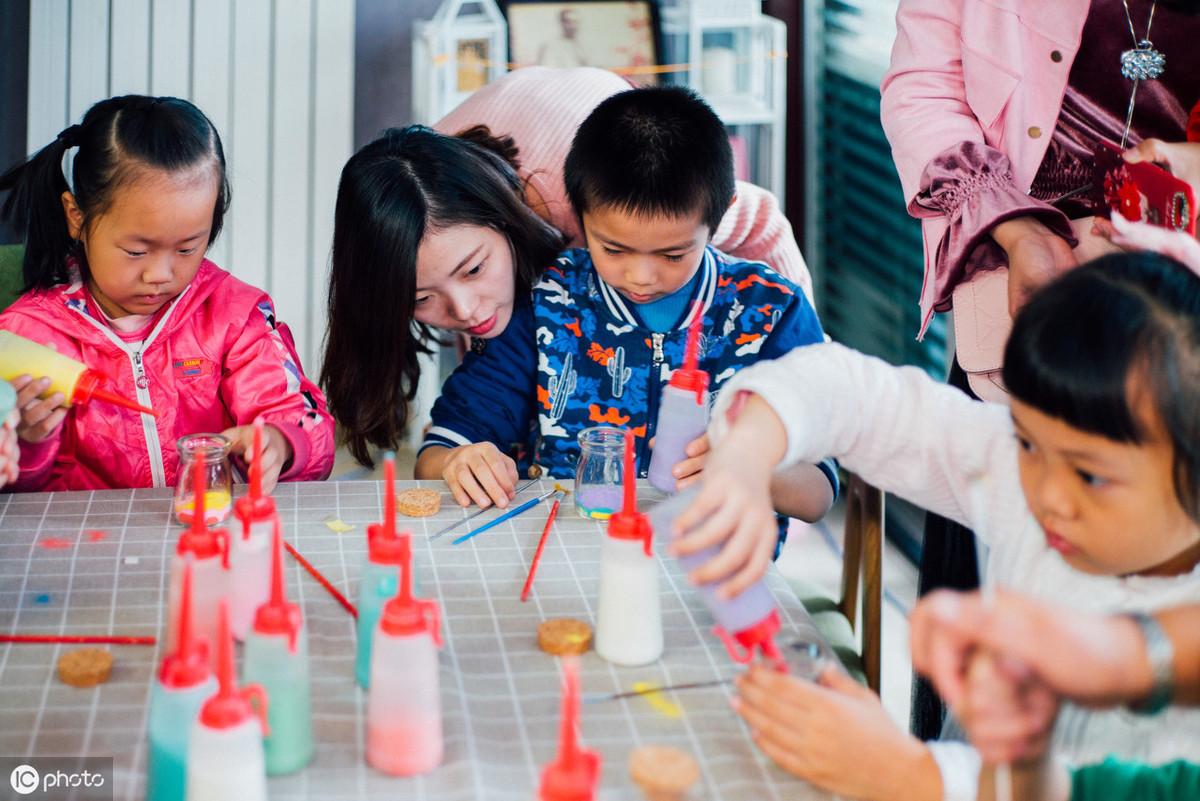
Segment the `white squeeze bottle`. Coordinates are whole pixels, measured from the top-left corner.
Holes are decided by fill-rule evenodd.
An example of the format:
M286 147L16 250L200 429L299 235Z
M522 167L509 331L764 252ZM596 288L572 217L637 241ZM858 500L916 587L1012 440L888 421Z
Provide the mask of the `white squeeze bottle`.
M255 420L252 461L249 466L249 492L235 503L234 513L239 523L239 529L230 539L230 625L237 641L245 640L257 609L269 600L271 585L271 547L273 527L277 518L276 507L272 498L262 493L262 476L261 465L263 424L261 420Z
M202 707L191 733L187 765L187 801L266 801L267 791L263 740L269 704L265 693L259 685L248 685L238 690L235 681L234 648L228 624L227 605L221 603L219 632L219 689Z
M651 549L653 532L648 519L636 510L636 477L632 432L626 431L624 463L625 492L623 508L611 517L602 547L600 585L595 643L596 652L604 659L618 665L635 666L655 662L664 650L658 582L658 566Z
M178 608L180 604L184 562L190 556L192 563L192 626L197 636L210 643L210 657L215 660L216 650L211 644L217 642L218 608L227 599L229 564L229 532L224 529L208 529L204 522L206 489L204 459L201 453L194 463L195 511L191 526L181 534L170 567L166 648L169 653L177 647Z
M410 534L403 532L398 535L402 542L399 593L385 604L375 631L371 660L370 689L368 697L366 758L369 765L389 775L411 776L429 772L440 764L443 756L443 739L437 650L442 646L439 607L435 600L413 598L411 590L411 557Z
M658 423L655 434L655 441L648 470L648 478L652 486L663 492L672 493L676 492L676 478L671 474L675 466L686 457L685 450L688 444L706 433L709 417L709 375L699 368L699 337L704 315L698 301L693 310L693 318L689 326L683 367L675 370L663 392L658 412Z

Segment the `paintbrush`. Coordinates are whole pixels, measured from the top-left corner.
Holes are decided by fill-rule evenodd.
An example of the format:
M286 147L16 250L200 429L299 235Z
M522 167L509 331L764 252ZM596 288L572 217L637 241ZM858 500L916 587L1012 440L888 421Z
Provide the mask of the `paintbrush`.
M429 536L429 540L433 541L443 536L450 531L472 520L487 511L491 511L493 507L477 509L475 512L461 519L451 523ZM514 494L517 495L541 479L530 479L516 487Z
M479 534L521 514L557 492L559 490L551 490L536 498L530 500L490 521L476 529L453 540L452 544L457 545L471 539Z
M708 688L720 686L732 683L734 679L732 677L722 679L687 683L668 686L651 687L614 693L591 693L582 695L582 704L592 704L620 700L654 694L683 690Z

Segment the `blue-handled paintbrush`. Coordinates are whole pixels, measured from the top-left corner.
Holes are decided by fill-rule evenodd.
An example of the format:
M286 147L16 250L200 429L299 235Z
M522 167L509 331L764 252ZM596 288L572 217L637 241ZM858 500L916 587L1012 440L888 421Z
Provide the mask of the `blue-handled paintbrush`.
M476 529L453 540L452 544L456 545L466 541L485 531L526 511L557 492L557 489L552 489L541 496L526 502L502 515L488 522Z

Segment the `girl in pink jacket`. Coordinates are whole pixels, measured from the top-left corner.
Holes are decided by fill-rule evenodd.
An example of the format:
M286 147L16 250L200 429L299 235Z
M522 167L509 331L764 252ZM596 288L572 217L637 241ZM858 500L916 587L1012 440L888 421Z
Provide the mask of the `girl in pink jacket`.
M61 392L46 395L50 381L35 374L15 377L20 413L20 475L12 490L64 490L171 486L180 462L174 446L180 436L219 430L233 442L232 454L244 455L257 417L265 420L264 481L323 479L334 461L334 426L320 390L304 376L288 329L276 321L271 298L203 259L208 246L218 235L229 200L222 143L210 120L185 100L131 95L101 101L28 161L0 178L0 188L14 191L4 210L25 228L24 295L0 316L0 328L46 345L106 375L109 389L154 410L155 416L103 403L67 406ZM69 185L61 167L65 151L77 147Z

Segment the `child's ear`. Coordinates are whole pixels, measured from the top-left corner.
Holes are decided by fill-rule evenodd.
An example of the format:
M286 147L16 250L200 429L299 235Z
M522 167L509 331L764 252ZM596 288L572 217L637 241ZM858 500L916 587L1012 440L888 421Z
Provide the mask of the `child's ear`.
M74 240L80 239L83 225L83 215L72 193L68 191L64 191L61 196L62 203L67 224L69 236Z

